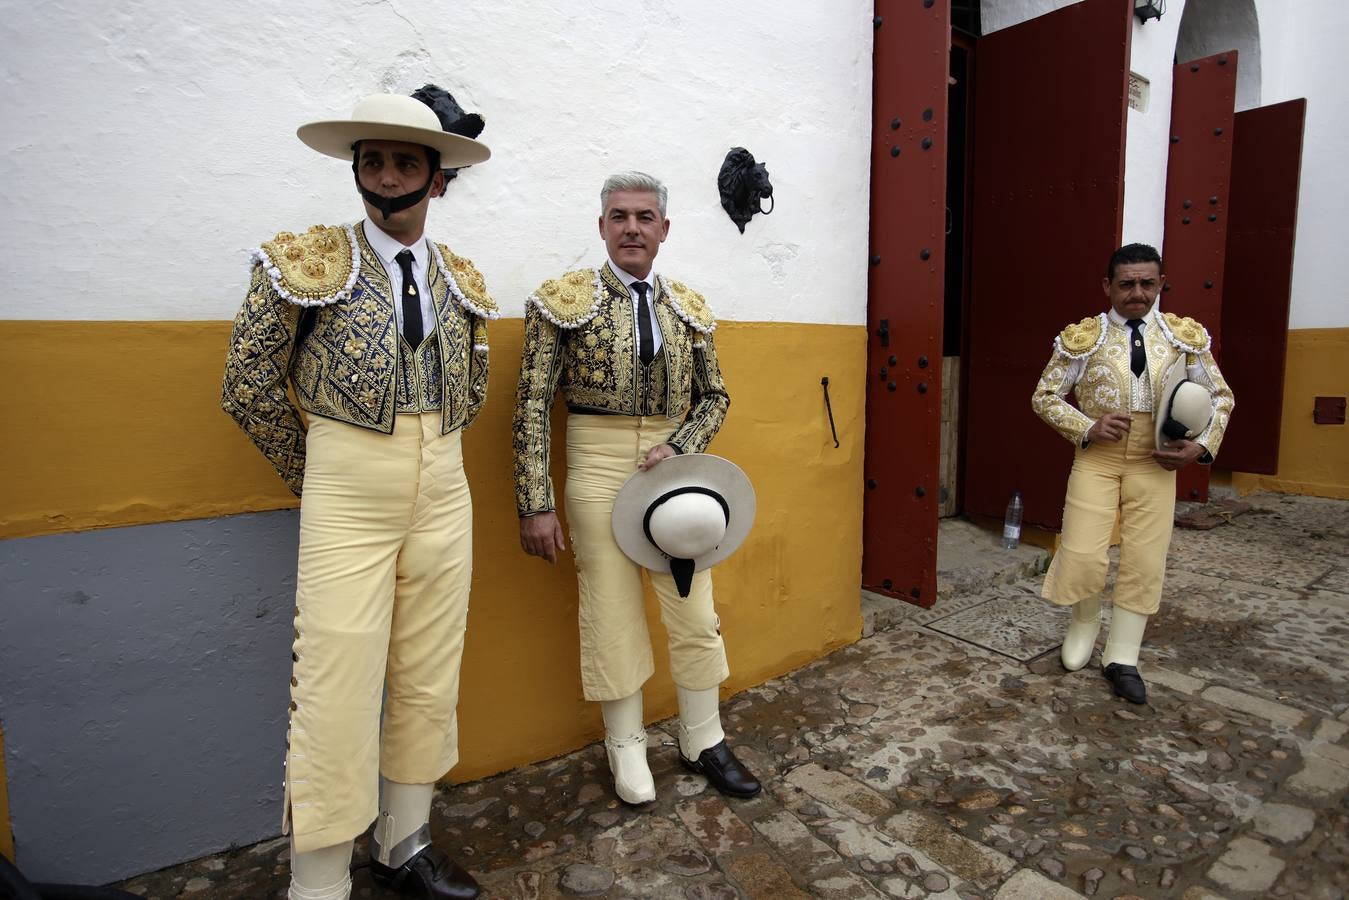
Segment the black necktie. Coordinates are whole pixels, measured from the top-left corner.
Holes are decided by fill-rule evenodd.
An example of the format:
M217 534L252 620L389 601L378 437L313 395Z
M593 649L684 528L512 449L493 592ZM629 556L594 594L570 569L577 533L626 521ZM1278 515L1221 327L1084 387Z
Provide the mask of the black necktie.
M1131 319L1126 321L1132 330L1131 343L1131 369L1135 377L1141 377L1145 371L1147 364L1142 331L1143 319Z
M647 300L648 284L644 282L636 282L631 286L638 292L638 313L639 351L640 359L643 365L649 364L654 356L654 341L650 317L650 308Z
M419 294L412 270L413 253L405 248L395 257L400 266L402 275L403 336L414 349L422 342L423 330L422 313Z

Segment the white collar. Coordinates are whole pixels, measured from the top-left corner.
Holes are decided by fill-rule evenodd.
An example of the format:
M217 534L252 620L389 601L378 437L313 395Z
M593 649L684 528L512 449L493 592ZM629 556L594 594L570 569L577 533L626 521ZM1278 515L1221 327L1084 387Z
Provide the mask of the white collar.
M1160 314L1160 297L1157 298L1149 312L1143 318L1144 326L1145 330L1151 322ZM1127 320L1113 308L1113 305L1108 312L1109 321L1123 328L1128 328Z
M633 284L640 281L647 284L653 296L655 292L656 274L653 268L646 278L639 278L629 273L620 267L610 258L608 262L610 269L623 284L628 288L630 293Z
M364 234L368 242L386 268L391 272L398 269L397 254L406 249L412 252L415 261L423 272L428 270L427 262L429 254L426 240L417 240L414 245L406 246L379 228L368 216L364 222Z

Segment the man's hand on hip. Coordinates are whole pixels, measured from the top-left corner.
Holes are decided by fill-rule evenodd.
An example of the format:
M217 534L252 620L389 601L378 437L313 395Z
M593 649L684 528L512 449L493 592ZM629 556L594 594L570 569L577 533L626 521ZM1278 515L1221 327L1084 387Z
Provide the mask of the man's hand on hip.
M649 450L639 468L644 471L648 470L656 465L661 461L677 455L672 446L667 443L663 443L653 447Z
M1153 451L1153 456L1161 467L1170 471L1176 471L1194 462L1205 453L1205 447L1195 442L1183 439L1164 442L1163 447Z
M1086 436L1089 441L1117 442L1127 435L1131 425L1132 417L1122 413L1106 413L1089 428Z
M520 540L522 548L527 554L537 556L547 560L550 564L556 562L557 552L566 549L560 522L555 512L549 511L520 518Z

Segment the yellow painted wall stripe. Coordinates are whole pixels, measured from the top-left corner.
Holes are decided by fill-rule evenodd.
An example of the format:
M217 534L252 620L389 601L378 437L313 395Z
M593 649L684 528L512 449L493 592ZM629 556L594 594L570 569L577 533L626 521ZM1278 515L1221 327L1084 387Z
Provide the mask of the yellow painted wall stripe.
M0 539L196 518L289 507L297 504L265 461L218 406L219 389L230 326L228 322L71 322L0 321L6 391L0 394L0 411L11 439L0 443L0 465L7 474L0 496ZM853 437L861 440L864 333L863 327L725 322L718 331L718 343L733 397L733 413L716 447L721 452L767 420L784 426L815 421L824 413L818 380L830 368L837 416L846 415L856 401ZM491 394L482 419L465 436L474 488L484 466L498 465L510 448L509 419L514 397L523 319L504 319L492 325L493 367ZM740 445L753 453L765 444L758 433ZM782 381L790 373L800 382L789 396Z
M0 407L16 438L0 445L0 463L6 472L3 527L8 538L286 507L296 501L217 404L229 323L46 323L0 322L9 389L0 398ZM723 690L730 694L785 673L859 637L865 358L865 327L726 322L716 332L724 373L733 398L727 424L711 448L745 468L758 493L758 520L746 545L714 573L717 602L733 673ZM582 701L578 672L575 575L570 565L551 566L524 556L518 545L509 436L523 324L519 319L494 322L491 335L494 365L489 401L464 442L474 502L475 567L460 705L462 746L455 779L478 777L576 749L601 733L598 705ZM645 688L648 721L673 713L675 702L658 611L647 598L658 674ZM820 382L827 375L841 447L834 448Z
M1313 403L1316 396L1345 396L1349 389L1349 328L1295 329L1288 334L1287 359L1284 387L1278 471L1273 475L1233 473L1232 484L1240 493L1261 490L1345 499L1349 499L1349 425L1317 425L1313 420ZM1240 400L1238 396L1235 416L1240 416ZM1222 465L1221 453L1216 464Z

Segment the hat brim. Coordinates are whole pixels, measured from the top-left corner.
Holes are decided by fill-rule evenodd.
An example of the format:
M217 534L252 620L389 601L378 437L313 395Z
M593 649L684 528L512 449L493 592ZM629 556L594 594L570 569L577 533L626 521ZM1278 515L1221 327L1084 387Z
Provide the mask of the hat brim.
M1163 429L1171 415L1174 398L1180 386L1188 380L1187 370L1184 364L1184 356L1180 356L1164 376L1160 397L1154 417L1155 439L1155 448L1161 450L1170 439L1164 434Z
M735 464L721 457L709 454L686 454L665 459L650 469L637 471L627 480L615 498L612 516L612 527L615 539L623 553L638 564L655 571L668 573L670 559L646 537L643 521L650 504L664 494L682 487L702 487L718 492L727 503L728 520L725 534L716 548L694 559L694 571L703 571L730 556L746 539L756 515L756 495L747 475Z
M454 168L486 162L491 156L491 150L481 142L448 132L382 122L343 120L326 120L301 125L297 131L297 137L309 147L323 154L348 161L352 159L352 145L361 140L380 140L406 142L431 147L440 152L442 168Z

